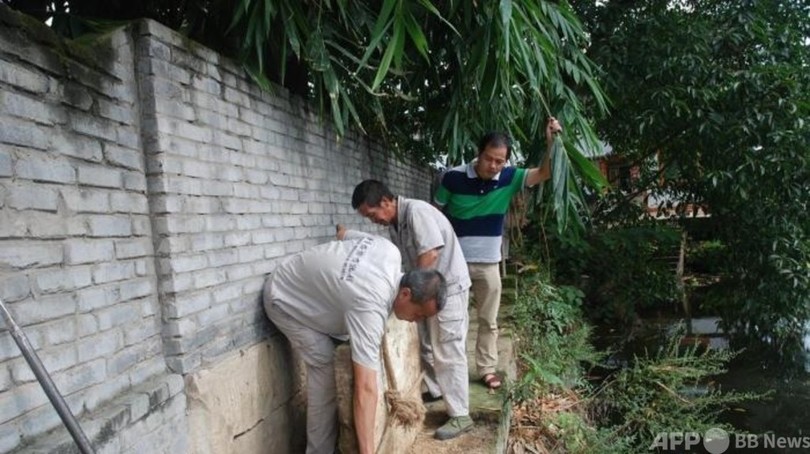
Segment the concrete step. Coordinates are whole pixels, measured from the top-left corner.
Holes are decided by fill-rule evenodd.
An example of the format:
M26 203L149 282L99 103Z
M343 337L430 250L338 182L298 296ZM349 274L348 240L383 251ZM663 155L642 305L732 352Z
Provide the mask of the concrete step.
M476 423L473 430L452 440L440 441L433 438L434 431L447 421L447 417L444 402L438 401L426 405L428 411L423 429L408 452L412 454L447 454L451 453L482 454L501 453L505 452L511 416L511 407L506 405L505 386L498 391L489 390L480 380L475 369L475 345L478 327L475 309L470 308L470 323L467 339L467 352L470 377L470 414ZM502 325L498 342L499 358L498 369L500 375L508 380L514 380L516 376L516 367L511 333Z

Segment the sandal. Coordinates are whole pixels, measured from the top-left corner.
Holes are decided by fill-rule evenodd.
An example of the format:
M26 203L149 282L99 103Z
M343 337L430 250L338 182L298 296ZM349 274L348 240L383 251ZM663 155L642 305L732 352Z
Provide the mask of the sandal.
M485 374L481 379L484 385L490 389L495 390L500 388L502 384L501 379L495 374L491 373L489 374Z

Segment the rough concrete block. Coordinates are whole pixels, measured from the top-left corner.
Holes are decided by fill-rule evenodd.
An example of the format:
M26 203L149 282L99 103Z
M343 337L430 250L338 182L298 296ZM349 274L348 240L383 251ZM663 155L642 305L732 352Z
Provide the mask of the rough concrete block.
M74 345L63 346L61 347L40 349L36 352L48 373L52 375L57 372L67 369L76 365L78 356ZM21 383L34 382L36 378L31 368L26 361L21 358L12 363L11 368L12 376L17 383Z
M0 81L4 82L22 89L26 91L38 94L47 93L49 86L49 80L47 76L41 73L30 70L17 64L5 63L0 66Z
M209 307L211 302L211 297L209 293L204 292L194 295L184 295L176 297L173 301L169 302L164 308L166 316L173 318L180 318L193 313L198 312Z
M123 125L131 125L135 124L137 120L136 111L131 108L131 106L122 105L99 98L96 101L98 114L102 117L119 123Z
M51 155L36 152L34 153L28 153L17 157L17 162L16 169L18 177L38 181L43 181L55 183L72 183L76 181L76 170L67 161Z
M116 192L111 194L110 195L110 205L113 212L122 213L133 213L144 214L148 213L148 204L145 194Z
M117 128L112 127L109 121L100 119L83 112L75 111L68 117L68 123L72 129L78 133L84 134L88 136L104 139L111 142L117 142Z
M109 195L107 191L94 189L78 189L74 187L63 187L58 190L68 210L80 213L104 213L109 211Z
M0 424L0 452L10 452L20 444L21 440L21 435L17 424L11 423L7 423L5 424Z
M206 289L213 286L221 284L227 281L227 274L225 270L213 268L202 270L193 273L193 288L198 289Z
M145 340L154 336L155 336L155 340L160 333L160 327L154 319L150 319L148 320L140 320L138 324L126 326L124 328L124 343L128 346L144 342Z
M48 402L47 397L42 390L39 383L30 383L17 386L10 391L0 394L0 427L10 420L22 414L40 406Z
M46 296L31 300L26 300L16 303L9 309L15 317L18 324L22 326L31 325L57 319L76 312L77 306L75 299L70 295L56 295L54 296Z
M126 301L147 296L153 293L152 279L139 279L120 284L120 288L119 295L122 301Z
M72 291L78 289L89 286L92 282L90 268L88 267L69 267L71 268L42 271L34 275L34 281L40 293L43 294Z
M58 372L52 375L54 383L63 395L68 395L85 388L102 383L107 377L105 360L102 358L91 361L80 359L81 364L64 371ZM78 408L81 409L81 404Z
M42 102L38 99L9 91L0 92L0 113L6 114L18 117L24 120L30 121L45 125L52 126L57 123L61 123L65 121L65 113L59 108Z
M96 284L100 284L134 278L136 276L135 271L135 266L133 262L118 262L114 263L108 263L96 265L93 270L93 282Z
M82 314L77 317L77 331L78 337L82 338L87 336L98 332L98 324L94 316L90 314Z
M134 304L119 303L111 307L95 311L96 318L98 322L98 327L100 331L104 331L114 327L132 327L134 323L140 319L140 309Z
M56 211L58 207L58 193L55 189L28 184L24 185L15 185L10 188L7 202L10 207L20 210L25 210L32 209L37 210Z
M128 190L139 191L144 192L147 188L146 177L139 172L124 172L123 177L124 188Z
M152 252L152 246L148 239L136 239L116 240L114 243L115 257L119 259L125 259L149 256Z
M71 265L111 261L114 256L114 243L109 240L88 240L72 239L64 241L64 247L65 263Z
M40 126L36 126L22 120L16 119L9 117L3 117L3 128L0 128L0 143L4 143L42 150L47 150L49 145L48 140L48 133L50 128Z
M77 293L78 308L80 313L89 312L89 311L115 304L120 300L118 286L95 286L90 288L82 290Z
M121 332L115 328L111 330L104 331L84 339L77 343L77 348L80 362L84 363L91 360L107 356L120 349L123 345Z
M50 138L50 149L63 155L74 157L87 161L97 162L101 162L102 156L101 144L99 139L84 136L70 132L60 130L55 132Z
M4 274L0 275L0 298L5 303L10 303L19 301L30 295L31 291L28 276L20 273L10 274L10 275Z
M9 152L5 150L0 150L0 177L7 177L12 175L12 160L11 156Z
M171 270L176 273L180 273L198 270L205 268L208 263L206 255L200 254L196 255L192 255L182 256L169 260L168 267Z
M108 162L112 164L133 170L142 171L144 168L144 159L142 154L140 151L119 146L106 144L104 148L104 155Z
M78 180L80 184L118 189L122 187L123 180L121 171L110 167L93 166L80 164L78 167Z
M88 217L88 227L90 231L90 235L96 237L115 237L130 236L133 234L132 229L132 223L129 217L123 216L117 216L93 215Z

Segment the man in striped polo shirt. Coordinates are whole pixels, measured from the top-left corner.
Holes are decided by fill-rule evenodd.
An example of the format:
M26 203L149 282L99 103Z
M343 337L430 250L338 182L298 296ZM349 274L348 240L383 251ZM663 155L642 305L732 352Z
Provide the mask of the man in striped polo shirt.
M442 208L452 224L458 238L467 263L472 284L471 291L477 307L479 328L476 343L476 369L483 382L491 389L498 389L502 383L496 372L498 358L497 345L498 330L497 319L501 295L501 282L499 266L504 222L512 197L526 187L531 187L549 179L551 175L551 154L554 135L561 131L560 123L553 117L547 121L546 130L547 152L540 167L528 169L506 166L511 154L510 138L503 133L488 133L479 142L477 159L470 163L453 168L446 172L435 195L435 203Z

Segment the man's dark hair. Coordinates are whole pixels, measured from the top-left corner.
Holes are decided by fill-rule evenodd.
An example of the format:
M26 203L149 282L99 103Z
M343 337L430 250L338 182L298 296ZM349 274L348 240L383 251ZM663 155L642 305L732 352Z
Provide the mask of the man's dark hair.
M400 282L399 288L409 288L411 291L411 301L423 305L435 299L437 311L441 311L444 307L446 302L446 279L440 272L434 269L427 270L423 269L415 269L405 273Z
M497 148L506 147L507 150L506 159L509 160L511 156L512 150L511 141L508 135L500 132L488 132L478 141L478 154L480 155L486 148L491 147Z
M377 180L369 179L363 181L355 187L352 196L352 205L353 209L357 209L360 205L365 204L369 207L378 207L384 198L392 200L395 199L394 194L381 182Z

